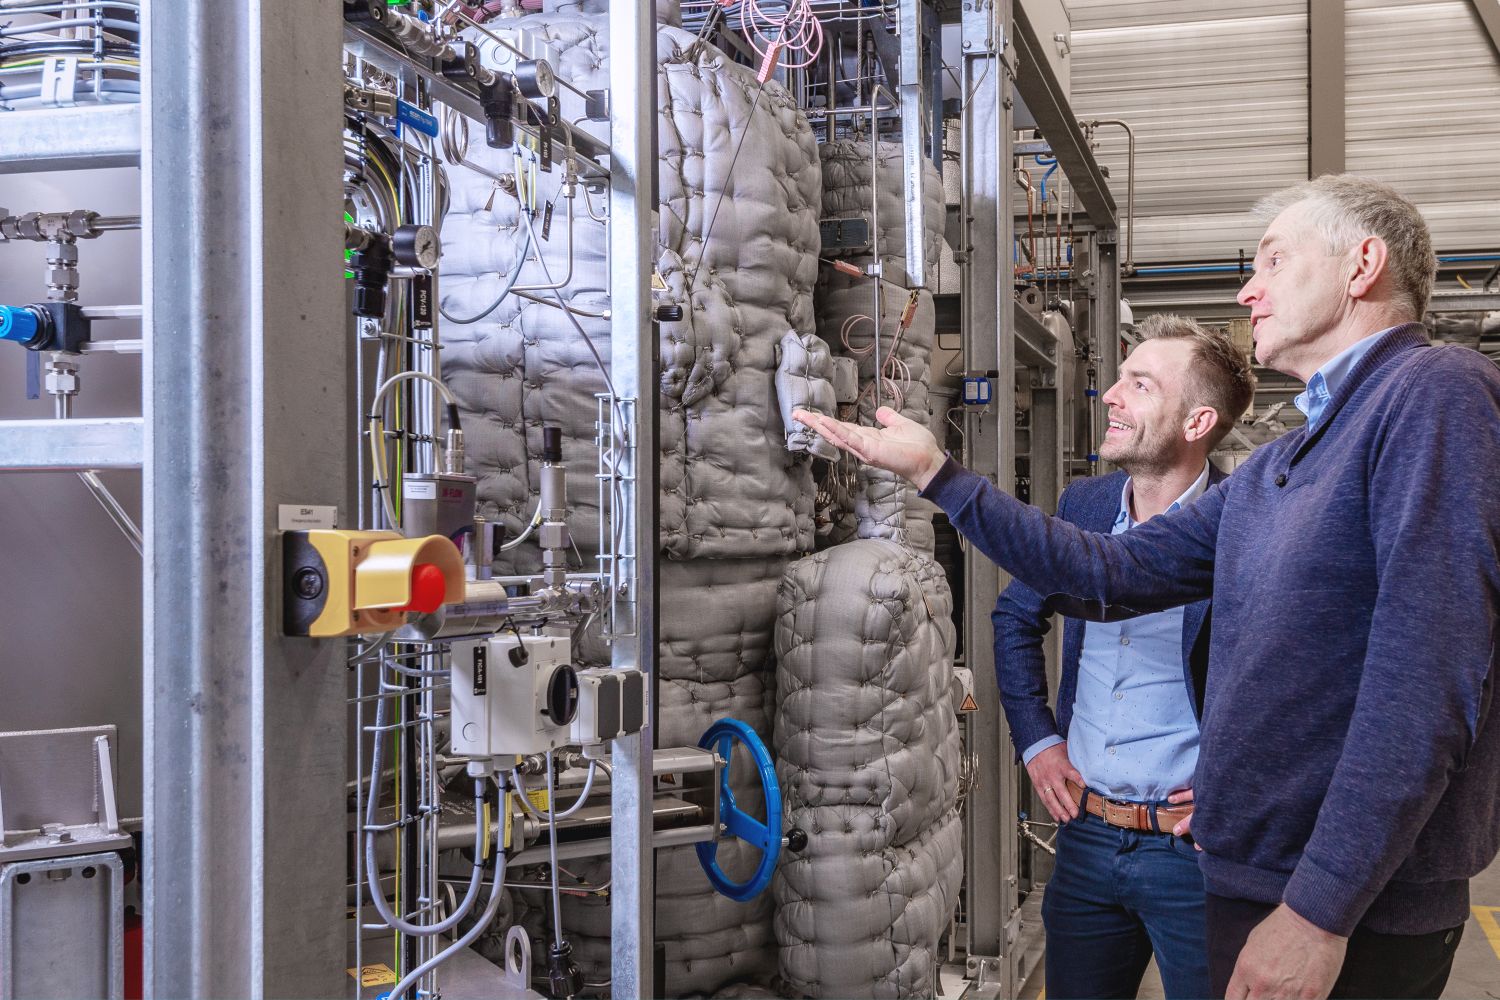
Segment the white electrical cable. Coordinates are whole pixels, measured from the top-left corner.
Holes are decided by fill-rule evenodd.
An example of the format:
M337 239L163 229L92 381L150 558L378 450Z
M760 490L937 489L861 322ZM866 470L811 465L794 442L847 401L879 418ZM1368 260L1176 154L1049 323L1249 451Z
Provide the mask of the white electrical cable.
M394 485L390 480L384 437L384 423L380 414L385 395L396 385L405 380L420 380L435 386L452 414L456 412L457 402L450 389L439 379L425 372L414 370L407 370L395 374L384 380L375 392L371 408L367 417L371 455L376 479L381 485L378 490L388 526L393 529L399 529L399 522L395 514L391 495Z
M489 899L484 909L472 927L448 947L415 968L393 987L387 995L394 1000L398 1000L424 976L439 965L467 947L487 929L498 911L503 892L503 877L506 865L503 850L497 852L495 874Z
M573 815L586 804L591 792L599 762L591 760L585 782L576 802L560 813L552 814L555 807L552 794L551 769L551 750L547 754L548 762L548 808L546 813L536 809L527 798L528 791L518 769L511 771L512 781L520 793L518 797L523 809L538 820L550 822L555 819L562 819Z
M385 394L395 385L403 380L414 379L431 383L439 392L447 405L457 407L457 401L448 387L440 380L425 372L414 370L407 370L395 374L386 379L375 392L368 419L379 419L380 410Z
M377 699L369 792L366 800L364 868L365 879L374 908L389 926L400 933L420 937L434 936L454 927L470 912L477 901L482 877L484 840L484 825L476 821L475 862L468 892L453 913L436 923L418 925L402 919L393 912L381 889L376 844L375 816L378 810L381 759L384 743L385 710L388 698L381 694ZM483 811L484 781L475 780L475 801L476 819Z

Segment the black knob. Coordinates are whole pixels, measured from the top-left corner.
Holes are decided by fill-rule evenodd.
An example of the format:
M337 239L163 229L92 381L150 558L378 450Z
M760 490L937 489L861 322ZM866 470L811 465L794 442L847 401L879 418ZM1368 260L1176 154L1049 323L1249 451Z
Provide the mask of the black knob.
M548 681L545 696L543 715L556 726L565 726L571 723L577 712L580 686L575 668L570 665L565 665L555 669Z
M679 322L683 319L684 311L680 304L670 303L656 306L654 317L656 322Z
M806 849L809 843L808 834L800 828L794 827L786 833L786 848L793 853L800 853Z
M297 596L304 600L311 600L316 598L322 593L324 585L323 575L316 569L311 567L304 567L297 571L294 580L294 585Z
M542 457L543 463L554 464L560 464L563 458L562 453L562 428L554 426L544 426L542 432L543 438Z
M1275 485L1279 488L1285 486L1288 481L1288 476L1284 473L1278 475L1274 481Z

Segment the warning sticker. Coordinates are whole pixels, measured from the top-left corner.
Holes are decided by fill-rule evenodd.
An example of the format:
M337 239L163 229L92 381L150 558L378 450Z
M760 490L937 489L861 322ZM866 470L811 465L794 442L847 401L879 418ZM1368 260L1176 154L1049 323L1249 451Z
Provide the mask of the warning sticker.
M962 713L969 713L978 711L979 707L972 693L966 693L958 711Z
M399 979L393 970L384 964L365 965L362 969L351 968L347 970L348 974L359 981L361 987L367 987L391 985L397 984Z
M542 812L546 812L550 810L548 795L545 790L527 791L527 798L535 809Z

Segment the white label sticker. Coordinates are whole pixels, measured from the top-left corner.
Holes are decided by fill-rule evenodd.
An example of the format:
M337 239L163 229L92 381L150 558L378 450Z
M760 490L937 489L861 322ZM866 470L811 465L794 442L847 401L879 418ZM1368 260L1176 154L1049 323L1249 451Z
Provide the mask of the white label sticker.
M338 517L338 507L331 505L299 505L281 504L279 508L278 526L281 531L336 529Z
M436 500L438 483L434 480L408 480L403 485L403 498L414 500Z

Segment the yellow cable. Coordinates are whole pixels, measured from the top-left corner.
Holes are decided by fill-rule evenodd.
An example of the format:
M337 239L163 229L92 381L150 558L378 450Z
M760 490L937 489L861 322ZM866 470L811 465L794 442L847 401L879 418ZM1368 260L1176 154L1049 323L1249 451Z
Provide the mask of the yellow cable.
M489 802L485 799L482 810L482 845L481 860L487 860L490 853L491 825L491 807Z
M1473 290L1471 285L1464 279L1462 275L1455 275L1456 279L1462 287L1468 290Z

